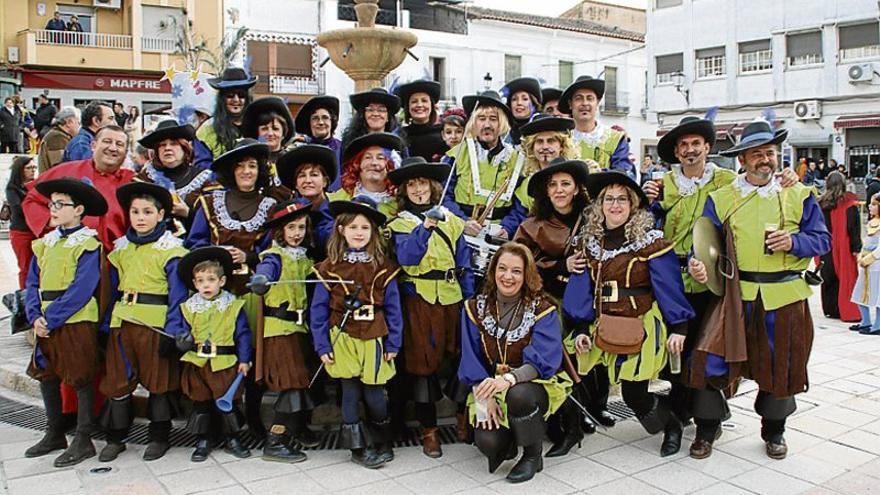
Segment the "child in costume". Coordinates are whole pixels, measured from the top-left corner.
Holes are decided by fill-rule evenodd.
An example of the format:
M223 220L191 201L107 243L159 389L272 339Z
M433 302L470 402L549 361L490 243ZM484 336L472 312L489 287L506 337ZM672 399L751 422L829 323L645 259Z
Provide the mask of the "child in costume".
M264 319L262 335L258 332L256 368L256 381L279 395L274 406L275 415L263 452L263 459L292 463L306 460L306 454L295 447L295 443L309 447L316 447L320 441L307 427L308 413L315 407L315 401L309 391L309 382L315 367L306 319L308 300L305 283L286 283L286 281L302 281L311 273L314 263L306 250L311 244L310 212L313 206L307 199L297 199L278 204L264 228L272 229L273 246L260 254L261 259L250 282L251 291L263 297L263 311Z
M124 236L115 240L113 250L108 256L113 294L102 331L109 334L106 358L106 374L99 389L110 399L100 421L107 434L108 442L99 455L100 462L111 462L126 449L124 441L132 423L132 394L139 383L148 390L149 443L143 455L145 461L160 459L170 447L169 438L174 408L172 404L173 392L179 389L179 356L176 351L174 339L160 334L156 329L173 335L182 329L180 304L188 298L188 290L177 274L178 261L187 253L182 241L168 229L174 203L170 192L161 186L144 182L133 182L116 189L118 202L129 215L130 227Z
M327 258L313 269L322 284L317 284L311 305L310 326L314 346L329 376L340 379L342 388L342 445L352 450L352 461L368 468L377 468L392 460L391 428L384 386L395 373L394 359L400 349L403 324L396 276L400 268L388 255L377 229L385 223L385 215L377 210L375 203L367 197L359 196L350 201L334 201L328 206L336 221L329 241ZM358 411L358 401L362 395L370 422L372 445L367 445Z
M239 458L248 458L251 452L242 445L236 435L240 427L234 408L227 412L216 407L216 401L227 394L235 382L239 384L232 397L237 403L242 391L237 375L248 375L252 360L252 335L244 309L245 302L223 289L227 282L227 275L233 272L233 258L226 249L219 247L202 247L194 250L182 258L178 266L179 277L195 294L182 304L183 330L176 338L178 350L185 353L181 358L181 390L193 403L193 411L186 428L199 438L191 458L192 462L204 462L212 450L209 436L215 411L222 416L222 428L227 452Z
M850 300L858 306L862 318L860 322L849 327L851 330L870 335L880 335L880 261L880 208L880 195L875 195L870 199L869 208L869 218L866 228L866 236L862 251L857 257L858 267L858 277ZM872 324L872 312L874 319Z
M108 211L107 202L87 179L62 178L36 184L36 190L49 199L50 223L55 229L33 243L34 257L31 262L26 284L25 302L27 319L34 329L37 341L27 373L39 382L49 426L43 438L25 452L25 457L40 457L59 449L67 449L53 461L55 467L73 466L97 454L91 439L95 393L93 380L98 368L98 346L97 337L99 313L96 295L100 279L101 244L96 231L81 224L83 216L102 216ZM74 441L68 446L62 423L62 405L60 387L62 382L75 389L79 406Z

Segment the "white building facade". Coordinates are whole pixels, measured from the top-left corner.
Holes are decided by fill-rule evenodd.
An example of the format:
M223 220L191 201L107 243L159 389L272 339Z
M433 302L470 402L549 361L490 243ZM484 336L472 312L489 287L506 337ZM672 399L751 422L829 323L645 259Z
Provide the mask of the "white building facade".
M685 115L700 115L713 106L721 107L716 120L720 149L731 146L745 125L767 107L773 108L781 125L790 129L789 147L784 147L783 158L793 162L801 157L846 163L851 177L863 177L868 170L880 164L880 86L880 35L878 2L870 0L649 0L647 16L648 96L649 120L660 125L660 134L672 127Z
M400 83L426 76L441 82L443 89L442 107L460 106L462 96L489 88L497 90L510 78L529 75L539 78L545 86L564 87L579 75L604 75L608 84L601 121L622 126L629 132L633 152L638 156L643 145L656 143L655 126L647 124L643 115L645 110L646 66L644 42L641 34L605 28L588 22L531 16L478 8L450 7L434 13L440 19L425 19L426 9L402 9L398 12L386 9L380 10L378 24L398 16L400 24L413 31L420 40L411 52L419 59L409 57L385 80L389 85L396 77ZM287 83L286 89L303 89L304 93L290 96L291 103L301 103L313 94L323 93L340 96L342 118L346 119L351 109L346 97L355 90L353 82L330 62L320 68L327 53L314 44L317 32L353 26L349 2L314 0L266 0L259 2L243 0L225 0L225 10L234 9L238 16L236 23L227 25L228 32L243 24L249 28L249 39L279 40L312 45L312 79ZM254 57L244 48L241 55Z

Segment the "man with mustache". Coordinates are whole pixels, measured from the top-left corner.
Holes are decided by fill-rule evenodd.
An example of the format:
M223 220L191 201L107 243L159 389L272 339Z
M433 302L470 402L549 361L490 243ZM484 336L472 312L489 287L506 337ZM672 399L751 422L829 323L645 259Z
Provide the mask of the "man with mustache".
M477 235L483 227L476 219L497 191L501 193L492 210L486 218L489 222L501 225L500 237L511 239L523 218L512 209L514 194L523 172L525 157L511 144L504 142L503 137L510 132L510 123L513 119L512 113L497 92L491 90L475 95L465 96L462 100L463 106L469 117L465 130L465 138L460 144L448 151L443 161L455 167L443 205L453 213L466 221L465 233L472 236ZM475 208L480 208L479 212L475 215Z
M795 396L808 388L807 365L813 341L813 325L807 301L813 293L803 276L813 257L825 254L830 248L830 237L813 190L799 183L784 189L777 178L779 145L787 138L788 130L774 130L769 120L757 119L745 128L739 144L723 152L724 156L736 156L745 171L732 182L709 194L703 213L720 230L726 222L732 234L736 253L746 330L745 335L748 376L760 386L754 407L762 419L761 436L765 443L765 452L771 459L784 459L788 451L784 436L786 418L796 410ZM704 373L707 383L716 378L734 380L724 359L707 352L705 367L691 372ZM688 265L689 273L698 284L708 281L706 264L692 257Z

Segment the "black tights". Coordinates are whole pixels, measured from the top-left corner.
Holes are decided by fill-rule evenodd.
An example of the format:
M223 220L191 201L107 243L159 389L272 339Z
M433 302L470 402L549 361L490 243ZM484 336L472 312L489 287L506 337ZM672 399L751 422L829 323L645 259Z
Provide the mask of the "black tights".
M368 416L372 421L377 422L387 419L388 415L388 405L385 395L383 386L379 385L368 385L364 384L358 379L341 379L342 391L342 406L341 404L343 422L347 424L352 424L357 423L360 419L358 409L358 403L362 394Z
M512 418L521 418L530 415L537 408L542 417L547 410L549 402L548 396L543 386L532 383L520 383L510 388L507 393L506 398L508 422ZM515 440L513 432L509 429L503 427L492 430L477 427L474 431L474 441L479 450L491 460L499 457L511 449Z
M414 412L417 419L423 428L431 428L437 426L437 414L436 403L430 402L425 403L417 402L414 405Z
M621 381L621 392L623 399L626 404L637 416L641 416L650 412L654 408L656 395L648 391L649 381L645 380L643 381Z

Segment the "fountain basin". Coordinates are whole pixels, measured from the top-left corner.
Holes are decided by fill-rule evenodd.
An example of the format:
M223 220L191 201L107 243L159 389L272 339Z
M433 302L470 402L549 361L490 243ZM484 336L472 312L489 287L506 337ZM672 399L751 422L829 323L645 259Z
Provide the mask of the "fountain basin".
M317 39L318 44L327 50L329 56L333 63L355 81L355 92L362 92L382 85L383 79L390 71L399 66L407 55L406 50L415 46L418 40L416 35L407 31L370 27L354 27L334 30L318 34Z

